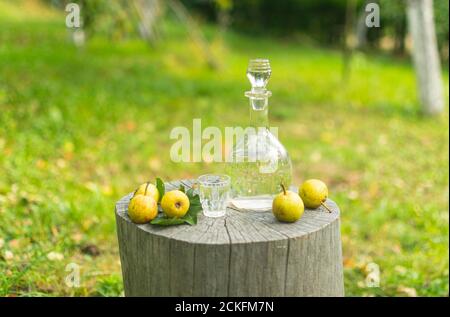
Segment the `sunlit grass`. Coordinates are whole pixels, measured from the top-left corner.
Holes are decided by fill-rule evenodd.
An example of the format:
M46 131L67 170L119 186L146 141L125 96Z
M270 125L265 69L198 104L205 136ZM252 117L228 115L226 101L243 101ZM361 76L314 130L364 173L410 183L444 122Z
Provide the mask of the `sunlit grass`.
M84 50L78 51L67 40L67 34L60 16L29 22L9 17L0 10L0 163L2 174L0 183L0 272L0 295L121 295L120 268L115 232L114 203L141 182L158 176L168 179L193 177L221 166L207 163L175 164L169 160L170 130L177 125L192 127L192 118L202 118L204 125L228 125L245 124L248 114L247 101L242 93L250 87L244 75L248 59L255 56L266 56L271 59L273 74L269 86L273 93L271 104L271 123L280 127L280 137L292 157L296 184L310 177L321 178L329 184L331 196L342 208L342 233L347 295L417 295L448 296L448 104L444 116L436 118L422 118L416 99L414 71L408 62L357 53L352 62L349 78L342 80L342 58L339 51L321 49L270 39L261 39L229 34L219 41L213 28L208 28L208 35L215 44L221 67L218 71L209 70L197 48L193 46L177 24L169 23L166 36L157 48L151 48L136 39L116 44L102 38L91 39ZM80 288L68 288L64 283L66 265L72 262L80 264L82 276ZM381 288L366 288L364 282L367 263L376 262L381 270ZM13 15L12 5L0 1L0 8ZM99 255L86 252L88 244L98 248ZM444 72L445 90L448 99L448 73ZM50 252L61 254L63 259L48 257Z

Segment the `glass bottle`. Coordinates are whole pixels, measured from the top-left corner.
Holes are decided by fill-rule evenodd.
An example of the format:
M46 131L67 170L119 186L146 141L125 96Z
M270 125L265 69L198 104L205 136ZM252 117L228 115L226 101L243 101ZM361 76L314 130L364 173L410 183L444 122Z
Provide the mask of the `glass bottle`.
M247 76L252 86L251 90L246 92L245 96L249 98L250 108L250 123L248 127L242 128L243 132L238 138L228 158L227 172L231 177L233 199L259 197L263 198L272 197L281 191L280 186L282 182L287 188L291 185L292 175L292 165L288 153L277 137L278 129L273 127L269 127L268 118L268 99L272 94L266 88L271 72L269 61L265 59L251 59L247 71Z

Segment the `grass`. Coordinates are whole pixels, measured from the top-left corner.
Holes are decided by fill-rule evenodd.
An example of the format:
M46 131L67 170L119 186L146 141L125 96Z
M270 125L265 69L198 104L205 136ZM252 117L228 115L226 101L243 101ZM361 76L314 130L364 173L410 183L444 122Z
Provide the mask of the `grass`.
M247 105L243 92L249 88L244 72L249 57L266 56L271 59L273 74L270 85L273 95L270 101L271 124L280 128L280 138L293 159L295 183L312 177L322 179L330 185L331 196L342 208L342 231L346 295L352 296L448 296L449 275L448 151L449 137L448 104L444 116L433 118L422 117L418 109L414 73L409 61L374 55L357 54L352 61L350 77L343 82L341 74L342 58L338 51L303 46L297 43L272 39L252 38L230 33L220 40L214 27L207 28L214 50L222 66L218 72L208 69L198 51L178 25L171 23L166 26L166 38L154 49L134 39L114 44L104 38L91 38L84 50L78 50L68 41L63 16L41 6L29 11L5 1L0 1L0 269L0 296L40 296L73 295L111 296L123 294L114 217L114 203L140 183L158 176L168 179L193 177L221 166L205 163L178 164L171 162L169 131L177 125L192 127L192 118L202 118L202 125L232 126L246 123ZM77 263L81 273L80 287L70 288L64 284L68 263ZM369 288L364 284L371 262L380 266L381 287ZM444 72L445 93L448 101L448 71Z

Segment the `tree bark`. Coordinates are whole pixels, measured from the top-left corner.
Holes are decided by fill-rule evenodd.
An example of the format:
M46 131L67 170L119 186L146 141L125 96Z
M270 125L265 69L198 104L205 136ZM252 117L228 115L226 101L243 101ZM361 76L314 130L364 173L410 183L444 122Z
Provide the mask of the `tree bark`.
M413 42L413 58L415 66L420 100L422 105L423 112L432 115L443 112L444 105L443 92L441 76L441 70L436 37L433 13L433 4L432 0L408 0L408 6L407 11L409 27Z

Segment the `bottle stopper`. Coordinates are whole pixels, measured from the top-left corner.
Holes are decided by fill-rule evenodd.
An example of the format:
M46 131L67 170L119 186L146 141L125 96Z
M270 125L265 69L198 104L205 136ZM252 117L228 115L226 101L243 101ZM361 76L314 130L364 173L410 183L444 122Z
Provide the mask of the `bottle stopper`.
M269 80L271 75L271 71L270 64L268 59L250 59L247 70L247 77L252 87L250 92L248 91L244 94L248 97L253 98L266 98L271 96L271 92L266 89Z

